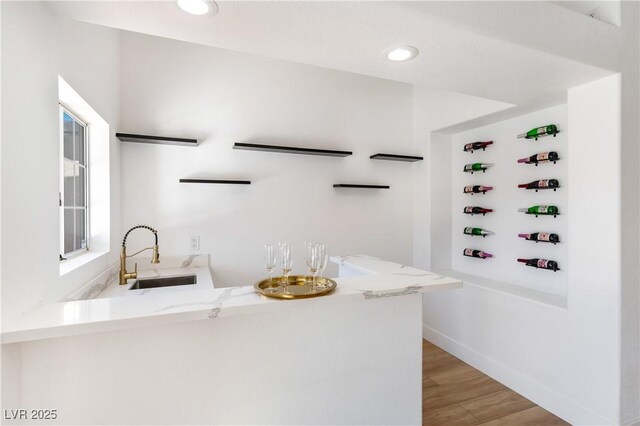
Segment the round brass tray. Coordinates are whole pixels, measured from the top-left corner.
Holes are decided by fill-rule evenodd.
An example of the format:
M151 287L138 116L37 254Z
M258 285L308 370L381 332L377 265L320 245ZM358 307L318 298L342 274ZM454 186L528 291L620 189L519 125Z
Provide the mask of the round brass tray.
M257 282L254 286L256 292L267 297L282 299L296 299L317 297L326 295L334 291L337 286L336 282L330 279L317 277L315 278L316 286L312 284L313 280L313 276L297 275L292 275L288 277L288 285L284 287L284 276L275 277Z

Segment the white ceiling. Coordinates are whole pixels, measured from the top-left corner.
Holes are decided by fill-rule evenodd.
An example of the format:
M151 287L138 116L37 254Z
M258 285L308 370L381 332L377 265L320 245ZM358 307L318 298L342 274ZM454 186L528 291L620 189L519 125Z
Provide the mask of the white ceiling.
M611 74L609 70L575 60L582 52L595 58L592 64L604 57L608 60L606 42L613 36L612 30L595 27L593 33L585 34L591 24L572 20L573 28L584 34L573 34L565 28L559 28L555 38L546 31L533 34L540 26L531 26L537 15L547 16L550 6L555 14L544 21L548 23L556 19L585 19L609 27L613 27L576 14L551 4L516 3L477 2L467 5L463 3L431 2L219 2L219 12L216 16L196 17L182 12L173 1L158 2L104 1L84 2L50 2L50 6L57 14L86 22L264 56L368 75L489 98L519 105L546 104L562 101L568 88ZM415 45L421 52L417 58L406 63L390 63L381 59L381 52L389 47L403 44ZM479 23L473 22L473 17L456 11L490 13L498 6L502 11L493 23L490 17ZM594 40L590 49L573 48L571 44L590 37ZM522 25L512 22L502 28L496 28L499 22L522 19Z

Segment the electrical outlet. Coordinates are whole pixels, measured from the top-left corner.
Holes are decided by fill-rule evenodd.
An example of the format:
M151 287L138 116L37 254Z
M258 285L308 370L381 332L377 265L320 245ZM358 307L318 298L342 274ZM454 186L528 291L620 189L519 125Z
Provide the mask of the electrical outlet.
M195 251L200 250L200 237L198 236L191 236L189 242L189 246L191 251Z

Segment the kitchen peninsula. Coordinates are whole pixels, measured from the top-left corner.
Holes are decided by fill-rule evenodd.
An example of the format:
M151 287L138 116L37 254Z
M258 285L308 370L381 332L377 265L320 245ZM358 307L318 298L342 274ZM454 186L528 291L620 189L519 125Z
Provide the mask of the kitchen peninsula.
M22 407L57 407L59 424L115 423L273 423L380 424L390 423L417 424L421 422L421 293L463 287L459 280L365 256L331 257L340 267L337 290L329 296L306 300L282 301L257 296L252 286L220 288L71 301L46 305L3 329L2 341L7 360L18 373L13 391L22 392Z

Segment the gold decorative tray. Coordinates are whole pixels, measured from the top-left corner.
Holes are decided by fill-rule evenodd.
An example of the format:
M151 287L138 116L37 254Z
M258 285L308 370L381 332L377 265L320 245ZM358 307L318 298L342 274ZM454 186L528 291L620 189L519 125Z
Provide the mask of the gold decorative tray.
M288 282L285 286L284 276L275 277L263 280L253 285L257 293L261 294L267 297L282 299L296 299L316 297L327 295L335 290L337 283L331 279L316 277L314 286L314 278L311 276L297 275L288 276Z

